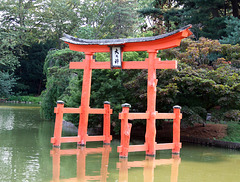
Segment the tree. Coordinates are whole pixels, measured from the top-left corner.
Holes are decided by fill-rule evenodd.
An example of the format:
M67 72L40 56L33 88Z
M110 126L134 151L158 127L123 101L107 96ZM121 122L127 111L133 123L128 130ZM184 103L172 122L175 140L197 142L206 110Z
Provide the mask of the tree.
M135 34L134 30L135 32L137 29L136 25L137 21L137 15L136 6L136 2L133 0L115 0L117 1L113 1L112 11L111 12L108 24L108 25L111 29L109 31L109 37L116 38L125 38L129 36L133 36Z
M221 37L223 38L219 41L222 43L227 44L235 44L240 43L240 19L239 19L235 17L229 17L228 19L227 17L225 21L227 26L225 32L226 30L226 37Z
M55 50L49 51L45 61L43 70L45 74L47 79L46 88L42 93L42 101L41 110L44 117L44 118L49 119L53 119L55 115L54 114L53 110L55 106L58 99L61 99L61 95L65 92L69 84L70 80L76 76L75 71L69 69L69 62L72 61L80 61L83 57L83 53L78 52L69 50L70 49L65 49L61 50Z
M147 24L146 24L142 27L144 31L149 30L150 30L154 32L155 35L162 34L170 31L174 29L175 27L175 26L170 24L169 19L165 17L165 13L170 9L173 7L173 1L171 0L153 0L148 6L143 8L139 10L139 13L148 20ZM150 27L147 26L151 25L150 26Z
M48 51L56 47L56 42L51 40L46 40L48 41L41 42L37 42L33 43L28 47L24 47L24 52L27 53L23 56L19 58L20 64L20 66L16 69L15 74L15 76L19 78L17 81L17 85L15 86L14 91L15 93L31 95L40 95L42 90L46 87L44 81L46 78L44 74L43 73L43 67Z
M50 0L48 1L43 1L42 18L40 23L42 31L43 31L43 35L42 35L44 39L51 39L56 41L57 43L57 48L59 49L63 48L63 44L65 44L60 39L63 35L63 33L72 34L79 27L83 25L83 20L81 15L80 4L81 2L78 0L67 0L69 1L61 0Z
M147 8L143 8L140 12L144 17L150 18L153 24L150 28L154 28L161 33L163 33L165 29L168 31L172 28L180 27L188 24L192 24L193 26L192 30L196 38L205 37L213 39L219 39L223 36L226 36L225 27L226 29L225 17L233 16L239 18L239 10L240 2L236 0L214 0L210 1L188 0L175 0L177 1L154 0Z
M8 72L0 71L0 98L6 98L10 96L12 91L13 86L16 84L16 79L12 76L14 75L10 75Z
M80 30L76 30L78 33L81 32L83 33L83 30L90 30L93 39L112 38L124 38L129 36L133 36L136 33L138 20L136 8L136 0L122 0L118 1L112 0L95 0L91 1L81 1L81 18L83 21L83 26L78 26Z

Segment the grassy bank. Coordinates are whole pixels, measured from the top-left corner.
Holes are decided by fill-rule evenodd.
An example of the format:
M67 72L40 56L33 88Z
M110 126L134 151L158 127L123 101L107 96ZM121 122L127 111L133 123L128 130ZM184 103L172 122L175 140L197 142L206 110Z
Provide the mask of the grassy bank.
M41 97L29 96L11 96L6 100L9 101L14 101L23 102L27 102L36 103L37 104L41 102Z
M227 132L227 136L222 139L224 141L235 142L240 143L240 123L238 122L229 122L227 123L228 127Z

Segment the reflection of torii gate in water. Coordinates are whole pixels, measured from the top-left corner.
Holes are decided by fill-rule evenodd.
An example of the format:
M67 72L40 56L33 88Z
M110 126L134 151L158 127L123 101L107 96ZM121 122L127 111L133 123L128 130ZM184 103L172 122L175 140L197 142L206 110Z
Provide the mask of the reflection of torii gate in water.
M91 81L92 69L148 69L147 94L147 109L146 113L129 113L130 104L123 104L123 111L118 115L121 120L121 146L118 147L118 151L122 157L128 157L128 152L141 151L146 151L146 155L155 155L156 150L172 149L172 153L179 153L181 148L180 137L180 123L181 115L179 106L174 107L174 113L158 113L156 110L156 88L157 84L156 73L156 69L177 69L177 61L160 61L157 57L157 51L159 50L171 48L179 46L182 39L188 37L193 33L188 29L192 26L189 25L169 33L157 36L143 38L121 39L112 39L92 40L80 39L67 35L61 39L68 44L71 50L83 52L85 53L85 59L81 62L70 62L70 69L84 69L82 89L81 104L80 108L64 108L64 103L59 101L56 109L55 107L56 118L54 136L51 141L55 147L60 147L60 143L72 142L76 142L80 145L86 145L86 141L102 141L105 143L110 143L111 139L110 130L110 115L112 112L109 103L104 103L104 109L94 109L89 107L90 101ZM156 134L155 119L173 119L173 143L163 144L158 144L155 142ZM128 119L147 119L146 128L145 141L145 145L129 146L131 126L128 122ZM61 137L62 127L62 121L63 113L76 113L80 114L79 126L78 131L78 136L74 137ZM87 134L88 120L89 114L104 114L104 129L102 136L88 136ZM130 51L148 51L149 57L144 61L129 61L131 62L122 61L122 52L127 52ZM95 62L92 55L96 52L111 52L111 62Z
M180 155L172 155L172 158L170 159L156 159L152 157L148 156L147 155L144 161L134 161L128 162L127 158L122 158L118 164L117 162L117 167L119 170L119 182L128 182L128 170L131 168L144 168L143 170L143 174L144 182L153 182L154 180L154 168L155 170L156 166L165 165L171 165L171 182L176 182L178 181L178 177L179 165L181 162L181 158L178 156Z
M109 145L105 145L101 148L92 148L80 147L77 149L66 149L62 150L58 148L54 148L50 153L53 159L52 158L53 164L53 182L66 181L64 182L70 181L68 182L79 181L83 181L81 182L90 181L96 181L106 182L108 177L108 173L109 153L111 152L111 148ZM60 169L61 165L60 162L61 156L71 156L76 154L77 158L77 176L76 178L64 179L60 179ZM102 154L101 167L100 175L98 176L86 176L86 156L90 154Z
M101 148L92 148L80 147L77 149L66 149L62 150L58 148L54 148L50 153L52 157L52 182L57 182L61 181L68 182L79 181L83 182L88 181L97 181L106 182L112 174L108 172L109 160L109 155L111 151L111 147L109 145L105 145ZM117 162L117 168L119 171L119 182L128 182L128 171L131 168L143 168L143 172L144 182L154 182L154 171L157 166L166 165L171 165L171 182L178 182L178 176L179 166L181 162L181 158L177 155L172 155L172 158L168 159L156 159L147 155L144 161L134 161L128 162L128 158L119 158L120 162ZM62 156L71 156L76 154L77 160L76 162L77 164L76 178L60 179L60 170L61 166L64 167L64 165L59 163ZM85 174L93 171L87 171L86 165L87 163L87 156L93 154L102 154L101 165L101 169L99 169L100 175L96 176L88 176Z

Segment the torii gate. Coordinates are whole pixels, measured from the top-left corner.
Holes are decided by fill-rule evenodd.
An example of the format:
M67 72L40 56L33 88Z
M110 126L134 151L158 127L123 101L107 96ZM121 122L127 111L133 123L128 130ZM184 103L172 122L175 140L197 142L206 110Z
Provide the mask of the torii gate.
M51 141L55 147L60 147L60 143L76 142L80 145L86 145L86 141L102 141L109 144L112 138L110 134L110 115L112 111L110 108L109 102L105 102L104 109L94 109L89 107L90 99L92 69L148 69L147 94L147 109L146 113L129 113L130 104L122 104L123 110L119 115L119 119L121 119L121 146L118 147L118 152L120 153L120 157L128 157L128 152L141 151L146 151L146 155L155 155L155 150L172 149L172 153L179 153L181 148L180 137L180 120L182 116L180 112L180 106L174 107L174 113L158 113L156 110L156 88L157 84L156 73L156 69L177 69L177 61L161 61L157 57L158 50L171 48L179 46L182 39L189 36L193 33L190 31L191 25L186 26L166 34L150 37L141 38L119 39L111 39L93 40L81 39L66 35L61 39L68 44L71 50L83 52L85 53L85 59L81 62L70 62L70 69L84 69L82 88L81 103L80 108L64 108L64 103L61 101L58 102L57 108L55 108L56 118L54 136ZM173 143L165 144L158 144L155 142L156 134L155 119L173 119ZM128 123L128 119L146 119L147 121L146 126L145 145L129 146L131 124ZM78 137L61 137L62 127L62 121L63 113L76 113L80 114L78 133ZM89 114L104 114L104 127L103 136L88 136L87 133L88 120ZM148 51L149 57L144 61L122 61L122 54L129 51ZM97 52L111 52L111 62L95 62L92 55Z

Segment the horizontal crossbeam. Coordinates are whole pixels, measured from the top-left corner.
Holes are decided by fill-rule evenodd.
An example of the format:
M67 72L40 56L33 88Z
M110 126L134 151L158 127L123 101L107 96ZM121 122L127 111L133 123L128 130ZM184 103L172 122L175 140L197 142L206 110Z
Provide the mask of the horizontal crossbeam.
M60 139L61 143L67 143L78 142L80 141L79 137L75 136L77 137L61 137ZM106 140L106 137L103 135L98 136L100 135L96 136L88 136L86 137L86 141L102 141ZM55 143L55 139L53 136L51 139L51 143ZM112 136L110 134L110 140L112 140Z
M89 108L88 111L89 114L106 114L106 110L104 109L93 108ZM77 108L63 108L63 113L75 113L80 114L81 112L81 107ZM54 113L58 113L58 108L54 108ZM108 110L110 111L110 114L112 114L112 109Z
M76 142L80 141L79 137L61 137L60 140L61 143L69 143ZM55 143L55 139L56 140L53 136L51 139L51 143Z
M148 62L146 61L130 61L124 62L123 60L122 65L122 69L148 69ZM173 60L174 61L155 61L155 68L158 69L176 69L177 67L177 61ZM111 63L109 62L92 62L90 66L90 69L111 69ZM69 68L72 69L85 69L86 62L70 62L70 64Z
M105 136L87 136L86 139L86 141L104 141L105 140Z
M150 115L149 113L128 113L128 119L132 120L133 119L149 119ZM176 117L174 113L158 113L153 117L156 119L175 119L175 117ZM119 113L119 119L124 119L124 117L122 113ZM180 119L182 119L182 114L180 114Z
M174 149L175 145L174 143L169 143L157 144L156 142L155 147L155 149L158 150L163 150ZM129 145L128 153L129 152L145 151L147 150L147 146L145 144L143 145ZM118 153L122 152L122 146L118 146L117 148L117 152L120 152ZM180 142L179 145L181 149L182 144Z

